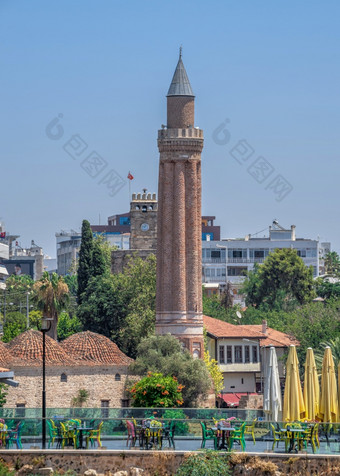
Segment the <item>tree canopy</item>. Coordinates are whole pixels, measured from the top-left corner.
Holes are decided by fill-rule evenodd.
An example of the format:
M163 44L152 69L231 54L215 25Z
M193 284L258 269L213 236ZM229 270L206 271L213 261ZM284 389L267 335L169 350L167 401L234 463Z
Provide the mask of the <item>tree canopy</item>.
M307 268L303 261L297 254L296 250L287 248L277 249L273 252L269 254L262 265L255 266L254 270L249 273L242 290L246 295L246 304L271 309L287 309L289 305L294 303L303 304L312 300L315 296L312 267Z
M60 313L65 307L69 299L69 292L68 287L63 278L55 273L50 276L48 272L44 272L42 278L34 283L33 288L34 296L33 294L33 299L39 310L43 311L43 316L47 317L52 319L50 329L47 334L54 339L57 339L57 332L58 318Z
M114 340L123 352L134 358L136 354L137 346L141 339L154 332L155 318L156 260L154 255L150 255L145 261L136 256L132 257L122 273L113 275L108 273L90 279L84 295L84 300L78 308L78 316L83 325L84 329L103 334Z
M77 290L78 304L81 304L82 300L82 296L84 292L85 292L91 277L92 265L93 239L93 236L89 221L83 220L82 224L81 237L81 244L79 254L79 260L77 274L78 285Z
M197 405L198 399L206 396L208 391L212 386L212 382L210 378L209 372L204 361L199 359L194 359L188 351L184 349L178 339L168 334L166 335L153 335L142 340L138 346L137 351L137 357L135 361L130 367L131 372L141 376L146 375L149 371L174 376L180 381L183 386L182 392L184 401L183 406L190 407Z

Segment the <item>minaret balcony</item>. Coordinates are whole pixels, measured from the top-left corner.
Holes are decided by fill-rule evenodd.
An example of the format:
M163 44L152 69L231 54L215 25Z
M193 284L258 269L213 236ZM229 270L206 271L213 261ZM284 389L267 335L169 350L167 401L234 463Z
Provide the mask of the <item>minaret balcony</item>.
M186 128L171 128L167 129L165 128L158 131L158 140L167 139L190 139L195 138L204 140L203 139L203 130L200 129L195 127L190 127Z

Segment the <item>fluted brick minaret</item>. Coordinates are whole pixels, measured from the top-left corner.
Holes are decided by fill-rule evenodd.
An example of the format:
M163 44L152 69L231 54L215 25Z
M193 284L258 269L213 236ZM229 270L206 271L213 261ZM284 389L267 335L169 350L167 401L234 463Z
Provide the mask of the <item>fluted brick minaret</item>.
M203 131L194 127L194 96L182 60L181 53L167 96L167 127L158 131L158 146L160 154L158 203L157 272L156 316L156 332L160 334L170 333L178 337L195 356L203 357L203 336L201 262L201 153L203 146Z

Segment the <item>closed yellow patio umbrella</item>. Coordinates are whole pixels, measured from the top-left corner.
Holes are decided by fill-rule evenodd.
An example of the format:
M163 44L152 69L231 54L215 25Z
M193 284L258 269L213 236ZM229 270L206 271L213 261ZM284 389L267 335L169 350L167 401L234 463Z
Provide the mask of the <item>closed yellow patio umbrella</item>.
M319 383L315 361L313 349L308 347L307 352L305 365L304 386L303 395L304 399L305 409L305 418L308 420L315 420L319 412L319 406L320 392Z
M321 382L321 395L320 402L319 413L318 417L324 422L337 422L338 412L338 398L337 391L336 378L333 358L330 347L326 347L323 359L322 367Z
M291 344L286 364L286 375L284 396L283 415L283 421L296 421L305 418L305 408L300 379L298 365L298 360L295 346Z

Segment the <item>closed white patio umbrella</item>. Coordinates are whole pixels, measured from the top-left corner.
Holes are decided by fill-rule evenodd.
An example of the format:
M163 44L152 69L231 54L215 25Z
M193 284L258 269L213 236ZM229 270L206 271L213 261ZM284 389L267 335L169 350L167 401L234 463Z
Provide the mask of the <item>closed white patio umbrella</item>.
M269 347L269 355L265 366L264 373L264 403L263 407L266 415L267 420L274 421L278 421L279 413L282 409L282 403L280 383L278 368L277 357L276 352L274 347Z

